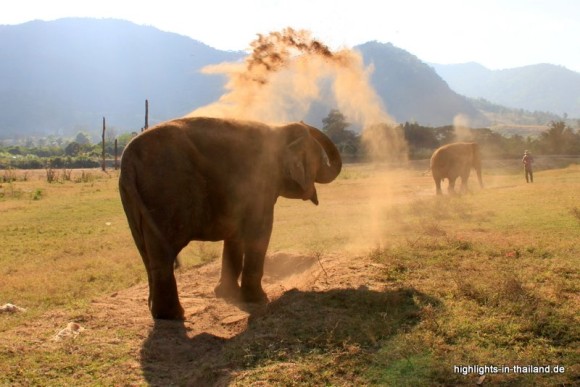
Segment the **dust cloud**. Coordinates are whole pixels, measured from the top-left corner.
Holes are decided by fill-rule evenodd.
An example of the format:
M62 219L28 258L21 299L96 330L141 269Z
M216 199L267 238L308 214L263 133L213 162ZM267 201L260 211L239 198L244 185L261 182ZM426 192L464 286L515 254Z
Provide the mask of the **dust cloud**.
M349 122L362 128L363 145L372 161L378 163L399 163L407 161L408 148L401 129L387 112L380 98L370 83L370 77L374 69L372 65L365 67L362 56L359 52L347 48L333 51L324 44L312 37L309 31L287 28L279 32L272 32L266 35L259 35L251 44L251 51L245 60L235 63L223 63L205 67L202 71L206 74L224 75L227 80L224 94L215 102L191 112L188 116L209 116L253 120L276 124L302 120L316 101L332 101ZM380 219L385 207L391 205L392 187L397 184L382 172L367 189L364 201L365 208L360 216L365 220L366 240L371 235L384 235ZM356 244L361 237L358 231L347 243Z
M202 73L223 75L227 77L225 92L216 102L193 111L187 116L210 116L254 120L275 124L302 120L314 102L330 96L335 102L337 107L351 122L363 128L362 138L373 160L406 160L407 148L403 135L385 109L380 98L370 84L369 77L373 70L372 66L365 68L361 54L351 49L331 50L324 44L312 37L309 31L287 28L279 32L272 32L266 35L261 34L250 44L252 51L243 62L211 65L202 69ZM330 85L331 96L325 95L325 85Z
M468 142L473 140L472 133L470 129L470 122L469 117L462 114L459 114L454 117L453 124L454 131L456 139L456 141L461 142Z

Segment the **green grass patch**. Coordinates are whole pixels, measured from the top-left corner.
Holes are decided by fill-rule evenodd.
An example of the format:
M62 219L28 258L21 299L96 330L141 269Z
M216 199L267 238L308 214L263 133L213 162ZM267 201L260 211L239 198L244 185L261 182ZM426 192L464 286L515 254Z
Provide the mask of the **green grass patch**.
M420 322L409 331L381 344L381 349L372 355L373 365L369 372L370 381L388 385L459 385L475 383L480 375L472 373L464 375L455 371L454 366L464 365L515 366L565 366L566 373L487 373L486 380L498 385L539 385L572 384L578 374L578 344L580 336L578 313L578 269L580 263L579 228L572 209L576 199L575 193L580 187L579 168L571 168L560 173L552 171L538 179L535 185L516 186L508 189L486 190L473 195L424 199L411 203L407 209L398 208L393 214L404 220L398 224L405 232L387 246L374 250L370 257L385 266L384 280L393 287L406 286L439 300L440 304L423 311ZM569 178L572 173L577 179Z
M0 198L0 304L9 302L28 309L25 314L0 314L0 384L15 385L119 385L142 385L152 382L152 375L169 385L188 385L193 381L233 385L359 385L428 386L469 385L481 381L482 374L464 367L509 367L510 372L485 372L484 385L576 385L580 373L579 322L580 219L579 215L580 167L574 165L562 170L536 171L534 184L526 184L522 176L496 172L483 178L487 188L456 196L435 196L432 180L413 171L389 171L376 166L345 166L345 175L332 184L318 186L319 207L303 201L279 199L269 252L286 251L315 256L348 258L346 271L367 279L370 285L352 286L347 278L332 278L332 271L317 280L325 282L324 290L288 290L255 315L232 338L188 337L172 324L148 333L143 321L120 327L85 313L90 301L146 281L146 274L130 234L119 199L116 175L74 171L68 180L49 184L44 176L27 175L25 180L10 170ZM221 243L192 243L181 253L182 273L221 256ZM94 331L63 343L53 342L50 336L60 329L66 315ZM563 373L517 373L513 366L564 367ZM192 345L208 346L201 357L189 359L188 350ZM172 343L180 343L182 353L173 351ZM36 326L44 326L44 332L30 334ZM173 327L177 333L166 340Z
M70 182L56 185L37 180L11 183L25 190L43 183L42 188L34 188L32 200L6 200L0 203L2 222L0 226L0 272L3 279L0 289L0 300L22 306L38 314L56 306L78 307L97 295L127 287L143 280L141 263L136 254L123 246L130 237L127 230L116 188L116 178L104 175L91 183L75 184ZM6 320L0 320L0 330L5 329Z

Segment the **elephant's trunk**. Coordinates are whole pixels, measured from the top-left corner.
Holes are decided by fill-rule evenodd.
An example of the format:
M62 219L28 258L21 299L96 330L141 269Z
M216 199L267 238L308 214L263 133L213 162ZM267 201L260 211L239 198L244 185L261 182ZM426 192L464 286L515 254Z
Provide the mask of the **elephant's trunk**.
M480 166L476 168L476 172L478 179L480 187L483 188L482 173L481 164Z
M473 143L473 167L476 171L480 187L483 188L482 174L482 170L481 155L478 144L477 143Z
M328 158L328 164L324 163L323 162L316 176L315 182L324 184L332 182L340 173L342 166L342 162L340 154L333 142L324 134L320 131L311 127L309 129L310 133L318 142L324 150Z

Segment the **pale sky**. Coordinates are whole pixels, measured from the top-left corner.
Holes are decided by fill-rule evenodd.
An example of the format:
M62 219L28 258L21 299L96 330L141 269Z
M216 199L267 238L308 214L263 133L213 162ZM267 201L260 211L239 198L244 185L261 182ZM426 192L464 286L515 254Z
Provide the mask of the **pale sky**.
M350 47L373 40L392 44L409 52L425 62L443 64L477 62L491 69L504 69L540 63L552 63L580 73L580 1L576 0L237 0L178 1L174 0L149 1L101 0L1 0L0 24L14 25L33 20L53 20L65 17L85 17L122 19L187 36L221 50L246 50L258 33L267 34L287 27L310 30L314 37L335 49Z

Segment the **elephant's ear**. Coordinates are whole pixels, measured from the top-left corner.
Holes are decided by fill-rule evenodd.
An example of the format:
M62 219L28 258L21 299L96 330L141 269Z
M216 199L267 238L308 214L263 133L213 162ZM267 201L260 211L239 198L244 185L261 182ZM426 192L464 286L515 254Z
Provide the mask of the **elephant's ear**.
M289 144L287 149L289 156L287 161L288 163L288 171L291 179L299 185L304 192L308 189L308 184L306 174L306 170L303 159L301 156L304 145L305 137L300 137Z

